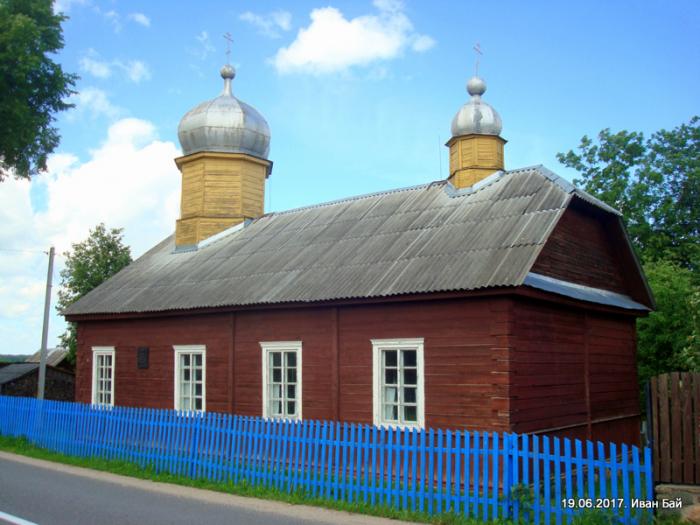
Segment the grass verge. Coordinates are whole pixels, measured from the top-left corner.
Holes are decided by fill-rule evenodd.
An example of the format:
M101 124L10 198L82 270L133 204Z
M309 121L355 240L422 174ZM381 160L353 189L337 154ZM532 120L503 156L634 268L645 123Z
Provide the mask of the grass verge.
M354 503L310 496L302 490L293 493L251 484L246 482L230 483L213 482L205 479L194 479L155 471L151 466L144 468L137 464L123 461L110 460L94 457L86 458L66 455L35 446L24 438L14 438L0 435L0 450L38 459L113 473L120 475L243 496L278 501L296 505L306 505L373 516L419 523L428 523L436 525L513 525L513 521L500 519L486 522L459 514L445 513L435 515L358 502ZM605 513L591 511L582 513L574 518L572 525L606 525L619 523L619 518ZM686 524L676 515L655 516L653 525L681 525Z
M310 496L302 491L290 493L276 489L251 484L244 481L237 483L220 483L202 479L195 479L158 472L149 467L144 468L134 463L93 457L87 458L66 455L38 447L32 444L25 438L15 438L0 435L0 450L33 458L143 479L214 491L248 497L252 497L283 502L296 505L305 505L419 523L429 523L437 525L509 525L511 521L499 520L486 522L452 513L443 513L438 515L395 509L391 507L367 504L362 502L353 503Z

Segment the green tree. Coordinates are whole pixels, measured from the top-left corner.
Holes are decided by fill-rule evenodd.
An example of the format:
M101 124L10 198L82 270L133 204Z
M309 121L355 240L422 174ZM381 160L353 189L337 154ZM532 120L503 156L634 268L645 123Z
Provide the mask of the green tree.
M566 166L576 169L582 177L574 182L622 212L631 238L645 261L672 260L696 272L700 269L700 149L700 118L696 117L670 131L659 130L646 141L642 133L623 131L612 133L608 128L600 131L596 142L584 135L576 153L571 151L557 154L558 160Z
M646 141L642 133L623 131L613 133L608 129L602 130L595 141L584 135L577 152L571 151L557 154L558 161L582 174L574 182L622 212L632 241L642 258L645 273L657 303L656 310L647 317L638 319L638 357L639 377L642 384L651 376L673 370L700 370L700 117L693 117L690 121L669 131L659 130Z
M55 120L54 113L73 107L63 100L72 93L77 76L64 73L60 65L52 60L48 54L57 52L64 47L61 24L66 17L53 13L52 0L0 0L0 94L0 181L12 173L18 178L27 178L46 168L47 157L59 143L60 137L57 130L52 124Z
M657 307L649 316L638 320L638 357L639 379L642 384L652 376L670 371L697 370L699 364L698 357L700 349L700 315L698 311L698 300L700 296L700 288L694 284L694 276L690 270L681 267L676 263L666 260L645 263L645 274L654 293Z
M60 271L61 287L58 293L57 308L60 312L128 265L131 261L130 247L123 245L123 229L107 229L103 222L90 231L88 238L81 242L72 245L72 250L64 253L66 260L64 269ZM75 324L69 322L67 330L61 337L61 344L69 350L69 360L74 361L77 344Z

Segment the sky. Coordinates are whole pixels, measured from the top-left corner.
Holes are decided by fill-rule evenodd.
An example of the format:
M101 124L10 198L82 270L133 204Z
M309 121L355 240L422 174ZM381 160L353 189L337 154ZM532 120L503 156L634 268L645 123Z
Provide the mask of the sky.
M464 84L475 72L475 43L482 49L479 71L489 87L483 98L502 115L506 169L542 164L572 181L577 174L557 163L556 154L576 148L583 135L594 136L602 129L640 131L647 136L657 130L674 128L700 112L700 1L482 1L354 0L147 2L112 0L59 0L53 8L69 17L63 24L65 47L55 58L65 70L81 76L71 101L76 106L56 118L62 141L50 159L48 170L30 181L8 180L0 185L0 353L30 354L40 348L48 247L54 245L57 253L48 345L56 346L66 324L54 308L65 252L102 221L110 228L121 228L135 258L173 232L179 211L180 175L173 160L181 154L176 132L180 118L192 107L219 94L223 85L218 70L227 62L225 33L231 34L230 62L237 68L233 94L254 107L267 119L272 133L270 159L275 163L266 187L266 211L278 211L361 194L430 182L448 176L447 142L453 116L468 99Z

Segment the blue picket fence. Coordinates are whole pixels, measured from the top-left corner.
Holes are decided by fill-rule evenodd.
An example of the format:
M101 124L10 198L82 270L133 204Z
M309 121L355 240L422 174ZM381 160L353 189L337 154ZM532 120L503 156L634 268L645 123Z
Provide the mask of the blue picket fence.
M648 522L652 512L643 503L653 499L651 449L633 446L505 433L402 429L323 421L285 421L216 413L189 413L167 410L122 407L104 408L82 404L0 396L0 435L24 437L38 446L68 455L128 461L174 475L230 483L246 482L290 492L302 491L311 496L394 507L429 513L454 512L488 520L502 517L529 523L569 523L574 515L589 507L603 508L618 515L622 524Z

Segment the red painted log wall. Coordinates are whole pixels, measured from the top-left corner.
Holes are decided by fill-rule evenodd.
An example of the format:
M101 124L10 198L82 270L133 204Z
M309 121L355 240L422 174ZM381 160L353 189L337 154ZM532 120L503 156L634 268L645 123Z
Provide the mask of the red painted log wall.
M512 352L512 400L511 427L516 432L543 432L580 438L635 443L639 442L639 407L636 368L635 317L604 314L589 310L566 308L542 301L530 301L518 299L514 308L514 332Z
M121 405L173 408L174 361L173 344L205 344L207 351L207 410L260 416L262 407L261 341L301 340L303 345L303 417L311 419L336 419L372 423L372 339L424 337L425 344L426 425L506 430L508 426L508 312L511 301L505 298L477 298L439 301L336 307L287 309L149 319L79 322L76 400L84 402L91 401L92 346L114 346L116 350L115 403ZM136 349L140 346L150 347L150 368L140 371L136 365ZM337 370L333 366L334 338L338 349Z
M247 311L162 318L79 322L76 400L89 403L91 396L92 346L116 346L115 402L119 405L173 408L174 344L204 344L207 349L207 410L252 415L262 414L262 374L261 341L301 340L303 345L303 416L307 419L332 419L372 423L372 339L424 337L426 426L433 427L526 432L550 431L565 435L611 439L623 434L628 442L638 440L638 413L634 356L634 318L595 313L538 300L502 296L385 304ZM146 371L136 368L136 349L141 345L150 347L150 367Z
M543 248L531 271L537 273L576 283L626 294L630 293L629 286L625 281L615 243L603 222L586 209L571 206L566 210Z

